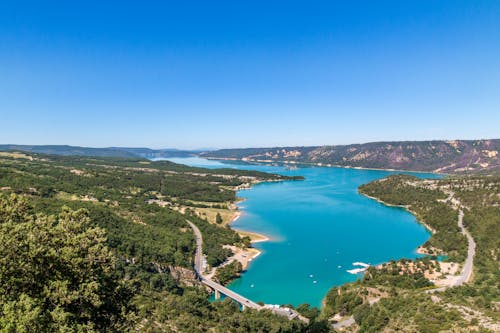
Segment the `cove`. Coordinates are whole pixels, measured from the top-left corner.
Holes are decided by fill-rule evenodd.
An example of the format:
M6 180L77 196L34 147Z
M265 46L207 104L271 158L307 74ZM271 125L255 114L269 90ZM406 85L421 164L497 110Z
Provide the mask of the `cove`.
M241 278L230 284L229 288L255 301L262 301L267 304L299 304L308 303L314 306L321 306L321 301L331 287L354 281L363 276L348 273L355 261L375 265L395 259L419 257L415 249L430 237L430 233L409 213L401 208L386 206L359 194L356 189L363 184L398 172L392 171L303 166L293 169L279 165L230 163L194 158L172 158L173 162L212 168L228 167L278 173L286 175L302 175L306 180L258 184L247 190L238 191L238 196L245 200L238 204L243 215L232 224L233 228L261 233L271 238L268 242L254 244L263 253L253 261ZM404 172L420 177L435 178L441 176L434 174Z

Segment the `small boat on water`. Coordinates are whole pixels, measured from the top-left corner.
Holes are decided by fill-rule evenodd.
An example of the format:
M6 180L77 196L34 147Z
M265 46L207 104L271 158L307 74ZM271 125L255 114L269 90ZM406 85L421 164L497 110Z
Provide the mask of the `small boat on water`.
M363 272L366 271L367 268L371 266L370 265L362 262L355 262L351 265L356 266L360 266L363 268L356 268L348 270L347 271L348 273L353 274L358 274Z
M357 274L365 271L367 269L365 268L354 268L356 269L347 270L348 273L353 274Z
M361 266L367 268L371 265L361 262L355 262L351 265L356 266Z

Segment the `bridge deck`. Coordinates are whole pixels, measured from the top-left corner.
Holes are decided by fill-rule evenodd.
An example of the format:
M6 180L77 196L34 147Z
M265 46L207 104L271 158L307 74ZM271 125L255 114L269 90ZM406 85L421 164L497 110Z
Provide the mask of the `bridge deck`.
M196 238L196 250L194 266L195 270L199 277L201 282L211 288L232 299L242 305L242 306L259 310L264 309L268 309L273 312L280 315L286 316L290 319L297 318L307 323L310 321L301 315L296 311L291 309L275 308L270 308L262 306L219 284L209 279L205 278L203 274L204 270L204 263L202 249L203 239L200 230L192 222L188 221L187 222L193 230Z
M262 306L258 304L223 286L215 282L210 280L203 277L201 277L201 282L213 289L218 291L224 295L236 301L242 305L246 307L253 308L259 310L263 307Z

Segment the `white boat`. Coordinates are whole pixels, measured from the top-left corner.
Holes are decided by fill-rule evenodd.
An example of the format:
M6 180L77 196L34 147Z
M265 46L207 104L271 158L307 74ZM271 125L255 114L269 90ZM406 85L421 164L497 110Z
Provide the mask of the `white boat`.
M357 274L365 271L367 269L365 268L354 268L356 269L347 270L348 273L353 274Z
M370 265L362 262L355 262L351 265L356 266L361 266L366 268L370 267Z

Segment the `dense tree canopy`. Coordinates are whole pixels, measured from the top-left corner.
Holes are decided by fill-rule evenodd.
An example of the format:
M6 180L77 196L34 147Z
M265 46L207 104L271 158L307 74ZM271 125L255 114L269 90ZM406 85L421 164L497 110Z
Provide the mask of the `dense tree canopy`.
M87 212L83 210L74 211L64 207L58 215L31 214L25 198L14 195L8 197L1 195L0 200L0 276L0 301L1 305L0 326L4 332L28 332L32 331L57 332L70 332L102 330L118 331L124 320L124 315L131 297L130 289L116 278L115 267L116 260L106 245L106 232L98 227L91 227Z

